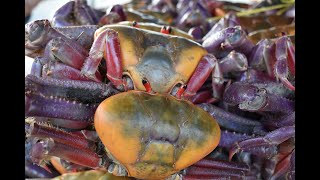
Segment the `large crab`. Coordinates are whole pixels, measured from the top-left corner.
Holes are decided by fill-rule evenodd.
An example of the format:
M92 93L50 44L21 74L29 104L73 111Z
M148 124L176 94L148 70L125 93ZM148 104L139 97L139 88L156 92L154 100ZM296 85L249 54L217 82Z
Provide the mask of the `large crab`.
M35 57L31 75L26 76L26 116L33 117L32 121L26 120L27 144L27 161L40 162L49 158L51 163L61 174L75 170L80 171L91 169L98 170L62 175L62 179L86 177L115 178L103 173L107 170L116 175L123 175L146 179L168 178L199 179L217 178L246 179L287 177L294 178L294 102L286 98L293 98L291 88L287 89L254 66L259 54L276 56L278 61L276 70L285 70L288 64L293 67L290 58L294 52L285 36L276 41L277 52L261 50L259 43L254 49L254 44L248 39L241 27L229 24L227 28L218 21L218 28L213 27L214 32L208 33L202 45L220 59L216 58L195 42L187 34L172 27L139 22L123 22L102 27L95 25L88 26L52 27L47 20L39 20L26 25L26 54ZM225 92L222 78L230 78ZM268 64L261 60L258 64L263 67ZM197 107L191 104L188 100L198 104L204 102ZM122 11L114 7L114 11L120 15ZM49 172L38 168L36 172ZM218 146L212 154L205 156ZM220 100L218 104L212 105L216 100ZM239 104L239 109L232 107ZM240 82L232 82L238 78ZM57 161L56 156L62 158ZM223 161L228 159L233 162Z
M127 175L142 179L150 179L166 178L193 164L206 156L218 145L220 137L220 129L214 118L200 108L187 101L192 98L212 73L212 83L215 87L213 96L219 99L223 88L220 70L216 59L197 43L185 38L124 25L110 25L102 27L95 32L95 38L87 57L80 55L75 57L74 53L80 54L86 51L82 48L83 52L71 47L82 47L71 39L64 39L63 35L59 36L60 41L66 42L52 48L52 44L47 32L53 33L54 29L48 26L48 21L37 21L27 25L27 35L38 38L34 41L39 44L41 40L48 41L43 59L34 62L33 74L26 77L26 116L53 118L52 122L60 126L77 128L88 125L94 116L94 127L108 153L108 158L104 155L100 158L91 148L90 141L78 135L73 136L60 130L31 123L26 123L26 129L30 137L45 138L51 138L43 141L30 141L31 146L30 151L32 161L38 161L47 156L59 156L63 159L88 167L106 169L118 175ZM247 172L247 167L238 169L239 164L231 163L217 162L213 160L207 160L208 164L201 165L190 171L189 176L199 177L207 173L207 168L211 166L215 167L220 165L224 169L230 169L234 174L217 172L214 176L219 177L246 176L243 171ZM103 57L106 59L106 76L97 71ZM45 62L50 73L43 71L41 67ZM57 69L63 69L66 75L56 74ZM66 59L69 65L64 65L59 62ZM112 82L104 85L105 78ZM44 75L58 78L38 77ZM110 165L110 158L116 165ZM81 68L77 65L85 62ZM29 38L28 45L32 44ZM60 123L64 118L66 122ZM70 153L76 148L76 152ZM62 58L57 61L58 56ZM91 80L96 82L87 82Z

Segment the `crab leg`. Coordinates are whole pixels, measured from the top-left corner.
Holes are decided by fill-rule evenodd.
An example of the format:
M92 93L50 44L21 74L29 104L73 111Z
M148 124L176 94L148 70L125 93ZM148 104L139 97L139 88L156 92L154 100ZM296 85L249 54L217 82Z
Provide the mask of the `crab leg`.
M100 18L98 16L97 12L89 6L85 0L75 0L74 11L75 18L80 22L80 25L92 25L97 24Z
M276 58L274 54L275 52L275 43L272 41L268 39L263 39L262 41L261 39L253 49L248 60L249 64L249 66L255 68L253 69L261 70L265 70L268 74L268 75L273 77L273 72L274 74L273 67L276 61Z
M30 91L31 93L36 92L41 94L45 96L53 96L62 97L66 98L70 100L75 100L86 103L99 103L108 97L119 92L109 83L107 84L100 83L72 80L66 80L50 78L42 78L31 75L27 75L25 79L25 86L26 92Z
M89 51L92 44L94 40L94 34L98 27L97 25L84 25L80 26L75 26L59 27L55 27L54 29L68 37L76 41L82 46Z
M88 167L95 168L99 167L101 164L102 159L98 157L98 155L89 149L80 149L76 147L66 144L60 143L51 139L47 139L45 140L41 140L32 145L31 152L30 150L31 156L30 154L31 158L34 162L38 162L48 156L56 156L61 158L65 160L73 162L73 163Z
M252 69L247 69L247 71L243 72L240 77L239 80L240 81L245 81L250 83L253 82L275 82L276 79L268 75L268 74L261 71L257 71L257 70L250 68Z
M75 130L83 129L89 126L92 122L88 121L75 120L63 119L56 118L38 117L32 117L36 122L43 123L48 123L53 125L57 127L71 129Z
M72 120L87 121L93 121L93 116L98 105L99 104L84 104L74 101L69 101L65 99L51 96L45 96L41 94L26 93L25 100L25 116L36 116L54 118L59 118ZM65 110L68 109L68 111Z
M187 98L191 98L192 96L196 95L196 93L201 87L203 85L210 75L210 72L212 75L212 79L213 97L216 98L220 99L222 96L222 92L224 88L223 84L222 75L219 67L218 62L214 55L210 54L206 54L208 55L203 56L189 81L188 82L187 87L182 96Z
M216 99L212 97L212 93L211 90L203 90L205 91L200 91L195 94L197 95L194 95L191 101L191 102L195 104L206 103L212 103L218 100L216 100Z
M274 128L272 129L280 128L286 126L293 126L295 123L295 112L292 112L292 113L288 115L281 118L274 119L268 120L266 120L266 122L262 123L269 127Z
M289 57L288 54L288 38L287 36L283 36L276 41L276 50L275 52L277 61L276 61L274 69L275 76L280 79L280 80L285 86L291 90L295 91L295 88L287 78L289 74L289 67L288 62L291 62L291 64L289 65L293 66L294 64L295 59L291 59L294 57L294 54L290 54L292 53L292 49L289 51L290 53ZM290 67L291 70L295 69L293 68L295 67Z
M85 63L81 71L85 76L96 81L97 79L94 74L97 70L99 64L105 52L107 67L107 77L113 84L117 89L123 89L124 81L122 79L122 69L121 50L118 35L116 31L110 29L106 29L106 30L99 34L97 38L94 42L90 50L89 55L85 61Z
M253 152L257 154L263 154L265 151L264 147L268 147L278 145L283 142L287 140L295 135L295 127L293 126L286 126L273 131L272 131L264 136L245 140L235 143L229 152L229 159L230 161L233 156L233 155L241 150L246 151Z
M73 67L80 70L83 65L84 61L86 57L87 53L84 54L78 51L77 49L73 48L73 43L71 44L67 41L62 38L54 38L48 43L46 48L49 48L51 51L51 57L54 57L58 59L64 63Z
M217 120L218 124L224 128L234 131L242 133L251 134L256 133L254 134L264 135L266 132L262 130L262 125L260 122L249 119L233 114L222 109L216 106L209 104L202 103L204 104L202 104L197 105L206 111Z
M52 24L54 27L58 27L71 26L75 24L71 22L68 22L68 20L72 14L74 9L75 1L69 1L57 10L53 16L52 23Z
M50 169L51 171L51 172L37 165L26 161L25 164L25 175L32 178L53 178L59 175L59 173Z
M43 138L52 138L54 141L66 144L83 149L92 149L95 147L94 142L91 141L77 135L70 133L68 133L62 130L56 128L40 125L36 123L25 123L25 128L27 131L27 135L29 136Z
M246 164L222 161L215 160L211 158L206 158L204 159L199 161L188 168L186 169L186 173L183 177L183 179L193 179L195 178L197 179L216 178L214 179L231 177L235 178L238 177L238 178L243 177L248 174L250 169L249 168Z
M218 146L223 147L227 149L230 149L235 142L238 142L244 140L253 138L254 136L242 133L231 132L227 130L223 131L221 131L221 139Z
M42 64L40 62L39 58L35 58L32 64L31 70L30 74L38 77L41 77L43 68Z
M42 71L42 77L49 77L59 79L73 80L84 81L92 81L92 80L82 75L80 70L74 68L70 66L66 65L62 63L56 62L51 62L49 63L44 65ZM102 79L102 78L99 72L97 70L96 75L96 76L100 81L101 83Z
M294 151L291 153L290 153L284 158L279 162L278 162L276 166L275 171L270 179L274 180L280 177L286 173L286 172L290 171L291 166L294 166L294 160L293 162L291 161L295 159L291 157L294 156Z

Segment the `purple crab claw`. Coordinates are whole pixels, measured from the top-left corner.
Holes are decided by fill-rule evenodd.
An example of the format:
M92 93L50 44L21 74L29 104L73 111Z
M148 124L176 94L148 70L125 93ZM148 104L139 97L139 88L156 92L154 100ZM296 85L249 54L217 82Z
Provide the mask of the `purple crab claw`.
M239 82L235 82L230 85L226 90L224 94L224 100L227 104L234 105L238 105L241 110L256 112L271 112L286 113L290 113L294 111L295 105L294 101L292 101L281 96L271 94L264 88L260 88L251 83Z
M209 52L214 54L218 58L222 58L224 57L233 50L235 50L244 54L247 56L249 56L251 52L254 45L248 38L246 32L240 27L242 26L236 26L232 27L229 27L212 34L204 40L202 44L205 49Z

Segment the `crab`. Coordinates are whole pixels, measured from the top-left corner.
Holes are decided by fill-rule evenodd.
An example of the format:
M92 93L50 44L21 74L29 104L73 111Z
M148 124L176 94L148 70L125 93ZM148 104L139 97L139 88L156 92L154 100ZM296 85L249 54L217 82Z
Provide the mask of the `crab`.
M93 43L87 57L80 60L84 63L82 67L69 67L78 64L79 57L71 60L68 65L63 65L56 57L72 57L72 53L78 49L71 52L64 47L71 47L68 43L55 49L61 56L51 56L45 61L35 62L33 75L26 76L26 116L53 118L52 122L69 128L77 122L84 123L93 121L94 127L108 155L99 156L89 145L91 141L82 136L69 134L61 130L47 127L33 123L26 123L26 129L29 137L36 137L44 140L34 142L30 139L30 158L35 162L39 162L47 156L57 156L80 165L96 169L107 170L117 175L124 175L142 179L161 179L170 177L205 157L215 149L220 139L220 129L215 119L206 112L188 101L194 96L211 74L214 87L214 97L219 98L223 87L221 80L221 73L215 57L207 52L201 45L189 39L164 33L156 32L129 26L116 24L104 26L96 30ZM42 63L47 63L54 67L73 68L74 72L63 77L55 78L46 77L48 73L42 73ZM191 169L189 175L193 177L201 177L211 165L216 166L221 163L210 160L207 164ZM105 57L107 74L102 76L97 68ZM244 176L243 169L234 174L223 173L214 175L219 177ZM236 163L231 163L226 166L222 163L224 169L237 167ZM66 119L68 123L61 123L61 119ZM75 43L68 38L65 42ZM106 80L111 81L107 84L102 83ZM76 76L84 79L72 79ZM66 108L73 112L65 112ZM40 32L42 36L46 33ZM29 23L28 28L32 29Z
M36 162L43 166L42 162L48 160L63 173L89 169L96 170L84 172L67 174L57 178L68 179L77 178L86 174L102 178L111 173L118 176L129 176L140 179L205 179L212 178L251 179L288 176L292 178L294 174L294 102L285 98L292 95L292 91L286 89L272 77L256 69L250 56L255 51L254 46L240 26L219 29L208 37L201 45L193 41L193 38L173 27L148 23L127 21L116 24L66 27L52 27L48 20L39 20L26 25L26 53L35 58L31 74L25 78L26 112L27 119L25 127L27 136L26 147L26 161ZM283 59L289 56L284 49L285 40L278 40L278 56L280 66ZM54 156L60 157L61 166L54 161ZM122 11L114 7L114 11L120 15ZM230 78L225 89L225 78ZM229 107L239 104L239 109ZM270 115L271 119L259 119ZM239 77L241 82L232 82ZM275 108L284 104L285 108Z

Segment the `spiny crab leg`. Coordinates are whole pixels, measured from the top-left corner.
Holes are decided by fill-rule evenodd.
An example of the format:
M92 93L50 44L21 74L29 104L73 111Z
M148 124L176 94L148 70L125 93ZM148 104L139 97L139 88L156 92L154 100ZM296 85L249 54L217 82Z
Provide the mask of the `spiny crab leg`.
M213 158L206 158L199 161L191 166L185 170L183 177L184 180L187 179L211 179L232 178L243 178L248 176L246 175L249 175L250 168L246 164L242 163L229 162L225 161L214 160Z
M89 104L83 104L79 102L75 101L70 101L66 99L50 96L45 96L41 94L26 93L25 98L25 116L36 116L53 118L57 118L73 120L78 121L76 120L83 121L93 121L93 116L98 105L97 103ZM65 110L68 109L68 111Z
M94 149L95 147L94 142L91 141L83 137L55 128L38 124L34 122L30 123L32 124L26 123L25 124L25 128L27 132L26 133L28 137L50 138L52 138L54 141L66 144L80 148L85 149Z
M107 71L107 77L117 89L123 90L126 86L124 81L122 78L122 67L121 52L120 43L117 32L111 29L107 29L99 34L95 40L90 50L89 55L86 59L81 71L85 76L97 82L97 78L95 74L101 61L104 55L104 49L105 51Z
M209 104L202 103L204 104L202 104L197 105L206 111L217 120L218 124L224 128L234 131L242 133L251 134L255 134L264 135L266 132L262 129L263 125L260 122L245 118L226 111L216 106Z
M92 80L82 75L80 70L74 68L63 63L55 62L49 62L49 63L44 65L42 69L42 77L46 77L58 79L74 80L85 81L92 81ZM99 72L97 70L96 75L96 76L101 82L102 80L102 78Z
M85 103L100 103L106 98L119 92L119 91L114 88L110 83L106 84L100 83L72 80L68 80L49 78L43 78L31 75L27 75L25 79L25 88L26 92L35 92L43 94L45 96L61 97L66 98L70 100L76 100Z
M281 36L276 42L276 46L275 55L277 60L275 64L274 71L276 77L280 79L280 80L285 86L291 90L295 91L295 87L292 84L287 78L289 74L289 70L294 73L295 72L294 68L295 63L294 54L292 54L290 53L294 53L292 47L289 47L287 46L292 44L288 44L288 40L289 41L291 42L287 36ZM290 63L290 67L289 65Z
M264 136L245 140L235 143L229 152L229 160L238 152L241 150L246 151L253 152L257 154L261 154L265 153L266 149L264 148L266 148L278 145L287 140L295 136L295 126L287 126L275 130L270 132Z
M217 60L214 55L210 54L206 54L208 55L203 56L200 61L192 76L189 80L186 89L182 95L182 97L187 98L187 99L195 95L196 95L196 93L201 87L212 73L212 81L213 97L216 98L221 99L224 88L223 82L223 77Z
M230 149L235 142L237 142L248 139L254 138L255 136L243 133L237 133L233 131L233 132L226 130L222 131L221 132L221 138L218 146L221 147L223 147L227 149Z
M55 118L84 121L91 121L98 105L101 101L117 92L110 84L105 84L92 82L69 80L64 80L48 78L40 78L32 75L28 75L25 79L25 86L26 90L25 99L26 97L25 106L25 114L28 116L35 116ZM69 111L65 111L66 108ZM86 103L88 104L81 104Z
M45 158L49 156L56 156L68 161L84 166L94 168L100 167L102 164L102 159L93 151L89 149L82 149L72 146L68 144L61 143L49 138L50 139L40 140L38 141L33 144L30 151L30 155L33 162L38 162Z
M292 112L292 113L280 118L273 119L269 120L264 120L267 121L262 124L265 124L268 128L277 129L275 128L280 128L286 126L293 126L295 123L295 112Z

